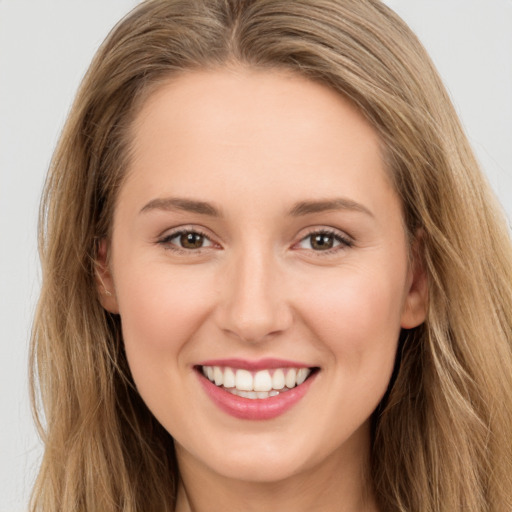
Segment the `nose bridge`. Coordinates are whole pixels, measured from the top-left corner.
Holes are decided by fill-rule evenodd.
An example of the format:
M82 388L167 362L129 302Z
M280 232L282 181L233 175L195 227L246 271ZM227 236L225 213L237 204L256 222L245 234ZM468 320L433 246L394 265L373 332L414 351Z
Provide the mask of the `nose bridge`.
M283 284L283 276L280 270L276 255L268 248L256 248L252 247L240 252L232 257L229 262L229 270L225 276L223 300L220 306L221 327L245 341L257 342L263 340L269 335L284 331L288 327L291 320L291 314L286 298L286 290Z

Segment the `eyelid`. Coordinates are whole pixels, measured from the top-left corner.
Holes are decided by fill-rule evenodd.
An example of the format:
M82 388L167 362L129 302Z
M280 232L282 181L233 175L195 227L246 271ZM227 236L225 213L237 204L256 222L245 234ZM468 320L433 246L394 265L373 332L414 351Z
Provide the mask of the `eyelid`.
M223 248L208 231L201 226L193 225L182 225L166 230L156 238L156 243L163 246L166 249L179 253L191 255L200 253L206 250ZM329 249L322 250L304 249L303 250L313 253L317 256L327 255L339 252L351 247L354 245L354 239L344 231L336 228L325 226L312 226L301 231L298 240L292 245L292 249L300 250L299 244L306 240L309 237L316 235L326 235L334 237L339 243L339 244ZM193 233L200 235L210 242L208 246L195 249L189 249L183 248L176 244L171 244L170 240L182 234Z
M190 255L197 254L206 250L214 248L221 248L220 244L214 240L214 237L201 227L196 225L184 225L165 230L162 234L157 237L156 243L163 246L167 250L171 250L177 253L182 253ZM183 248L178 245L170 243L170 240L178 236L187 233L194 233L203 237L211 243L208 246L195 249L187 249Z
M311 252L318 256L333 254L348 248L353 247L354 243L354 238L347 234L347 233L336 228L324 226L309 227L306 232L302 231L299 240L292 247L299 249L298 245L307 239L315 235L326 235L334 237L340 244L329 249L322 250L304 249L303 250Z

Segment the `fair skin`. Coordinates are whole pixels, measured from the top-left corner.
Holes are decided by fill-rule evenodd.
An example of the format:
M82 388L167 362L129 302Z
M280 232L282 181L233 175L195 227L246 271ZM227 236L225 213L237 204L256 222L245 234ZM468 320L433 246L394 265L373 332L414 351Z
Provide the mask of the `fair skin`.
M257 512L272 510L361 512L377 510L367 483L371 415L387 389L393 367L400 329L418 326L425 318L426 281L418 264L410 261L400 202L390 182L376 132L344 98L325 87L289 73L232 68L184 73L159 88L144 104L133 125L133 157L116 205L111 241L105 241L100 252L100 290L104 307L121 317L126 354L138 391L154 415L174 438L180 474L177 511L212 512L234 510ZM277 361L268 374L287 364L312 370L309 378L295 389L257 400L236 396L211 383L202 373L204 362L237 359L227 366L249 365L253 376L268 360ZM299 389L305 390L290 406L268 414L265 399L279 404L282 397ZM219 405L228 396L245 411L246 403L257 404L249 417ZM218 403L205 391L209 386L220 398Z

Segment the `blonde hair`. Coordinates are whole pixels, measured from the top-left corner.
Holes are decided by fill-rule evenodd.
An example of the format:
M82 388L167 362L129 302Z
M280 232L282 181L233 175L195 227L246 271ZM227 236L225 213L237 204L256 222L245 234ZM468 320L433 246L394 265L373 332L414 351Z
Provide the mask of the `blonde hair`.
M423 47L401 19L378 0L150 0L142 3L115 27L96 55L79 91L52 162L41 207L40 237L43 283L32 338L33 403L46 449L32 499L32 510L99 511L173 510L178 472L171 436L157 423L136 392L124 354L119 318L106 312L98 301L95 276L98 241L109 236L116 197L130 158L129 127L141 104L154 88L174 74L187 70L217 68L232 63L267 69L287 69L325 84L351 100L379 132L395 185L403 201L404 216L411 239L417 235L429 285L429 308L426 322L418 328L402 332L395 371L388 393L373 416L371 483L381 511L436 512L502 512L512 510L512 249L507 225L478 166L444 88ZM36 411L40 404L44 419Z

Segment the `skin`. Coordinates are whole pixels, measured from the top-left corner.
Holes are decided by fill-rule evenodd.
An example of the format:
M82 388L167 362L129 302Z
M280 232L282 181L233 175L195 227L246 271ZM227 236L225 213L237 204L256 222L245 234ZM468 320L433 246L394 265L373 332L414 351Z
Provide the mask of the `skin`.
M134 155L115 210L111 240L104 241L100 255L99 287L105 309L121 315L127 357L138 389L147 406L174 438L181 477L177 511L275 510L377 511L366 477L370 441L369 418L387 389L394 363L400 329L415 327L425 319L426 284L421 267L410 260L400 201L390 183L376 132L347 100L326 87L285 72L232 68L183 74L163 86L148 99L137 116L132 130ZM267 357L296 360L321 369L305 397L283 415L264 421L237 419L220 410L204 392L193 366L201 360L235 357L254 361ZM163 205L161 198L178 198L209 203L219 215ZM180 249L179 230L202 232L205 241L201 249ZM326 202L344 200L319 211L296 211L298 202ZM325 231L333 249L322 250L312 244L311 234Z

